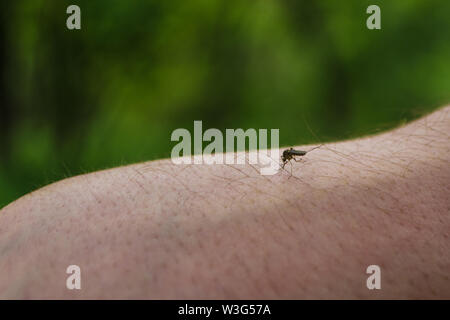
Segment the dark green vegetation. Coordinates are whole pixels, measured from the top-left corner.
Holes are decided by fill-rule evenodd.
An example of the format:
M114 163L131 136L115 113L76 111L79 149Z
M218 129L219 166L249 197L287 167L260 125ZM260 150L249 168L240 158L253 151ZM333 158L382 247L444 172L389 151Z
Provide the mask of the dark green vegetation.
M84 172L140 161L169 157L173 144L170 140L171 131L180 127L192 129L194 120L203 120L203 128L280 128L280 145L326 141L353 137L388 129L431 110L450 101L450 1L399 0L391 1L222 0L166 1L87 0L81 1L46 0L6 0L0 6L0 90L0 207L34 189L59 179ZM66 27L66 6L78 3L82 12L82 31L69 31ZM366 8L370 3L381 6L382 30L366 29Z

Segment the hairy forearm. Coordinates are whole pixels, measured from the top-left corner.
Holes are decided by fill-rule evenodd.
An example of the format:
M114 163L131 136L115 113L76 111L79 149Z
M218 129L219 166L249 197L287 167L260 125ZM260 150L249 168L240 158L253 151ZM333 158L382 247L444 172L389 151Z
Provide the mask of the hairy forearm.
M65 298L339 298L450 298L449 270L450 190L450 108L444 108L427 117L390 132L367 138L325 145L306 155L301 163L293 163L292 172L289 164L275 176L262 176L255 165L175 165L166 160L134 165L72 178L47 187L18 200L0 212L0 297ZM80 265L83 276L83 288L78 293L65 288L66 267L71 264ZM382 290L369 290L366 286L366 267L373 264L380 265L382 272Z

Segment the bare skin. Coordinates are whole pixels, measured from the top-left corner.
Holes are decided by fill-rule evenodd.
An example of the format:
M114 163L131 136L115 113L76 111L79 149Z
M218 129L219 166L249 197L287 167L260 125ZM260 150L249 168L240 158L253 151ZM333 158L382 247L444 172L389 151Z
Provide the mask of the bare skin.
M274 176L261 176L256 165L173 165L169 159L102 171L61 181L25 196L0 211L0 298L174 298L178 299L243 298L332 298L450 298L450 107L446 107L426 117L390 132L356 140L328 144L305 155L301 163L294 162L291 177L289 165ZM80 266L82 271L82 290L66 290L66 267L73 264ZM382 290L368 290L366 268L373 264L381 266ZM308 150L314 146L296 146L297 150Z

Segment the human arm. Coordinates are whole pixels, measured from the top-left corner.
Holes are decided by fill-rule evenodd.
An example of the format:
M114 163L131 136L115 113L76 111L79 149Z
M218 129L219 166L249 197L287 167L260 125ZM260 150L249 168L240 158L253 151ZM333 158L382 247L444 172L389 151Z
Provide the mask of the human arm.
M27 195L0 211L0 298L7 298L278 298L450 298L450 244L449 240L450 220L450 108L446 107L410 124L386 133L360 139L328 144L306 155L301 163L294 163L291 177L288 167L274 176L261 176L257 167L249 165L175 165L169 160L139 164L93 173L64 180ZM82 271L82 290L67 290L65 283L67 265L78 264ZM382 273L382 290L367 290L365 269L372 264L380 265ZM309 150L309 146L300 146L295 149Z

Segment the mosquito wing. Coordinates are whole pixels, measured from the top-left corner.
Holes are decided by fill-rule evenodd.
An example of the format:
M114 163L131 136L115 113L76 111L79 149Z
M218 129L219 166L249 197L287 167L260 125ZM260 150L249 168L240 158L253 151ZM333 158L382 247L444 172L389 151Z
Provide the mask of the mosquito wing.
M306 155L307 151L297 150L290 150L289 152L291 155L302 156Z

